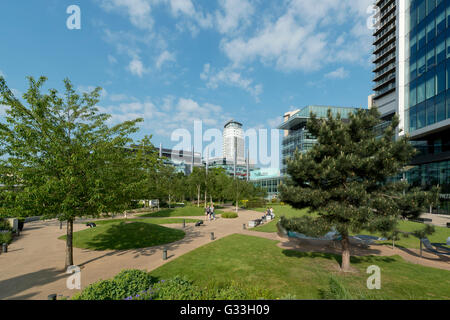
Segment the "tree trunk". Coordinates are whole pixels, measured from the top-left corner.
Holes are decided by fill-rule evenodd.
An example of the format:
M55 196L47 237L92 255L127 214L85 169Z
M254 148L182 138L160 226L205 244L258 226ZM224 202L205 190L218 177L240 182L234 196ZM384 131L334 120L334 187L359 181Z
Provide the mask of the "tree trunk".
M205 209L207 206L207 193L205 189Z
M343 236L341 241L342 249L342 257L341 270L345 272L351 271L350 270L350 245L348 235L344 235L346 236Z
M168 203L169 201L169 210L171 207L171 196L169 193Z
M198 193L197 194L197 205L199 208L200 198L200 186L197 186Z
M67 234L66 245L66 253L65 270L67 270L68 266L74 265L73 264L73 220L68 220L67 223L67 229L66 236Z

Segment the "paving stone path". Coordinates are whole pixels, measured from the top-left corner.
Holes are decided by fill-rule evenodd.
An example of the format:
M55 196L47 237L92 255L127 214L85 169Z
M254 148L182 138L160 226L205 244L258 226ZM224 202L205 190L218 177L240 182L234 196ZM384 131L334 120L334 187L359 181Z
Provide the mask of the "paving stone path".
M64 296L71 296L79 290L68 290L66 284L68 276L64 271L65 251L65 242L56 239L65 233L65 227L61 230L58 220L40 221L27 223L19 238L10 245L8 253L0 255L0 299L47 299L49 294L56 294ZM203 226L197 228L192 224L187 224L185 229L186 235L184 239L173 243L148 248L118 251L96 251L74 248L74 261L81 269L81 278L82 288L98 280L111 278L124 269L140 269L150 271L186 253L211 242L210 234L214 231L215 239L219 239L235 233L250 235L280 241L279 247L300 250L306 249L279 237L274 233L257 232L243 229L243 225L254 219L261 217L262 213L254 211L241 210L237 219L218 219L214 221L205 221ZM428 257L424 259L415 257L416 252L387 252L385 248L377 253L372 250L365 254L386 255L399 254L409 261L425 265L449 269L450 264ZM86 229L85 223L74 223L74 232ZM168 250L168 260L164 261L161 256L164 249ZM166 227L182 229L182 224L171 224ZM188 219L204 220L204 217L184 217ZM311 248L317 251L326 250L319 248ZM232 208L225 208L224 211L232 211Z

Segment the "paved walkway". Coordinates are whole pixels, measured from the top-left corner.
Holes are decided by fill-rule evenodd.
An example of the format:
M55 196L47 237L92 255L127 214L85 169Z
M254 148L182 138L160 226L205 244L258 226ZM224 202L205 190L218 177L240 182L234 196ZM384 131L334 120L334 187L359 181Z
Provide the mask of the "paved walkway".
M58 221L53 220L27 223L20 237L10 245L8 253L0 255L0 299L47 299L48 295L54 293L65 296L72 296L78 290L70 290L65 286L68 275L64 273L65 249L65 242L56 239L65 233L65 228L60 230ZM322 251L331 249L327 248L300 246L285 239L279 238L276 233L257 232L243 229L243 224L251 220L261 217L262 213L258 212L241 210L237 219L219 219L215 221L206 221L204 226L198 228L189 223L185 229L186 235L184 239L170 244L148 248L120 251L96 251L74 248L74 261L81 269L81 278L82 288L98 280L111 278L124 269L139 269L151 271L167 262L195 249L211 242L210 235L213 231L216 239L222 238L235 233L257 236L268 239L280 241L279 246L286 249ZM398 249L394 250L384 246L377 246L381 248L372 248L366 252L352 252L357 255L361 254L388 255L399 254L408 261L449 270L449 263L441 261L425 253L426 259L419 258L414 250L407 251ZM86 229L85 223L74 224L74 231ZM162 249L168 249L169 259L165 262L162 258ZM181 224L172 224L167 227L182 229ZM205 217L185 217L199 220ZM223 211L231 211L230 208Z
M65 242L56 238L65 234L65 226L61 231L57 220L50 221L39 221L27 223L19 238L10 245L8 253L0 255L0 299L46 299L49 294L55 293L59 295L70 296L79 290L70 290L66 288L66 282L68 275L64 273L65 251ZM213 231L216 239L222 238L231 234L243 231L243 224L262 215L261 213L249 211L240 211L238 219L218 219L214 221L205 221L204 226L198 227L188 224L184 230L186 234L185 238L179 241L165 245L148 248L120 251L96 251L74 248L74 263L81 267L81 278L82 288L100 279L109 279L124 269L144 269L150 271L192 250L211 242L210 236ZM74 223L74 232L86 229L85 224ZM162 250L167 248L169 258L166 262L162 258ZM182 224L172 224L167 227L182 229ZM205 217L185 217L200 220Z

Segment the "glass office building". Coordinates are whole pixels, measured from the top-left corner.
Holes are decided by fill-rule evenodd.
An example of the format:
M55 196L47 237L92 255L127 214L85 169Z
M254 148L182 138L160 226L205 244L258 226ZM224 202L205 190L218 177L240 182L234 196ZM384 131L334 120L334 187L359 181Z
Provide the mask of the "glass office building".
M284 137L282 143L282 174L286 174L286 169L287 159L293 156L296 150L300 152L306 152L312 148L317 142L316 138L310 134L306 128L307 121L310 119L311 112L315 114L318 118L326 118L329 109L335 118L339 114L344 121L349 118L349 114L356 112L357 108L349 107L323 106L307 106L293 112L289 112L284 115L284 122L277 128L283 130L284 130Z
M409 13L408 40L407 54L408 60L405 68L408 72L408 83L409 95L406 100L406 106L407 130L418 153L413 162L414 168L409 171L407 177L411 184L427 188L438 185L442 188L441 205L434 212L450 214L449 202L447 196L450 192L450 37L450 0L412 0L407 3Z
M435 212L449 214L450 182L449 168L450 152L450 0L378 0L373 3L380 8L378 28L374 30L374 72L375 92L374 105L378 107L384 119L388 121L395 113L400 117L399 135L409 134L411 142L418 152L411 164L412 168L406 173L409 184L427 189L438 184L442 190L440 208L436 208Z

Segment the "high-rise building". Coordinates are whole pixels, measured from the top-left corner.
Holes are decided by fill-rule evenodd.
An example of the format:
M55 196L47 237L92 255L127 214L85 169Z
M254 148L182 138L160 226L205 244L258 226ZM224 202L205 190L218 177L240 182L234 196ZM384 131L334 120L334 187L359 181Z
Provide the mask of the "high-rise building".
M230 120L225 124L223 132L223 158L230 162L235 162L235 156L236 158L236 164L245 164L244 144L244 133L242 128L242 124L234 120Z
M441 205L436 211L443 213L450 213L450 205L447 199L450 192L450 0L379 0L374 3L380 8L379 27L374 30L374 69L375 95L373 99L374 105L379 108L384 120L389 121L395 113L399 115L401 134L408 134L419 152L410 165L414 167L407 172L407 179L411 184L427 188L438 185L442 188Z

